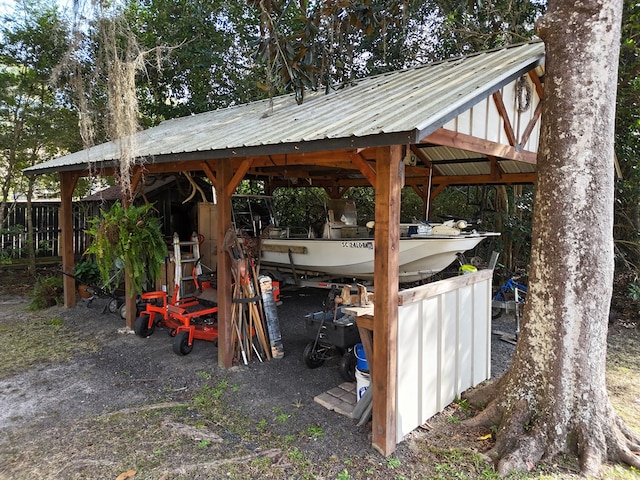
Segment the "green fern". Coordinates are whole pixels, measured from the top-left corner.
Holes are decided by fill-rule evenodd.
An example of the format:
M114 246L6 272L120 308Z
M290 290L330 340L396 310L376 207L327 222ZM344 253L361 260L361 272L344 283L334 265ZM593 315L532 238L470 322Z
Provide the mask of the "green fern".
M94 254L99 268L102 281L106 284L112 276L114 267L118 262L124 262L125 271L131 275L133 288L132 295L143 291L143 284L148 275L150 279L154 280L160 277L165 259L167 255L167 248L160 227L160 222L154 215L153 204L146 204L139 206L131 206L125 209L120 202L115 202L109 210L101 210L101 216L90 221L90 227L86 232L93 237L92 243L85 253Z

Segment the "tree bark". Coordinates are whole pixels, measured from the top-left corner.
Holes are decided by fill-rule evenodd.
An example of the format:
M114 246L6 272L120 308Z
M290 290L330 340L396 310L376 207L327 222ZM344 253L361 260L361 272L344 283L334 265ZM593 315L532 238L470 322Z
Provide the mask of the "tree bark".
M578 454L583 474L596 475L604 461L623 462L640 469L640 436L625 426L611 407L605 382L606 340L614 269L613 246L613 196L614 186L613 145L615 102L622 1L584 0L580 2L563 0L549 2L549 10L537 25L539 36L547 43L541 141L538 152L538 179L534 208L530 285L520 336L510 370L496 383L468 394L470 401L488 401L487 407L468 423L475 425L498 425L496 443L491 453L501 474L514 470L530 470L540 461L564 453Z

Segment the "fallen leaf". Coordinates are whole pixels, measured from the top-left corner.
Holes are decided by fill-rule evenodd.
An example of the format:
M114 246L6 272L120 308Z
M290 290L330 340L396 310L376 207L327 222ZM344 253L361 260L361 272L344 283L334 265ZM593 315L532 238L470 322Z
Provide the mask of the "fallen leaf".
M115 479L118 480L125 480L130 478L136 475L136 471L134 470L129 470L127 471L122 473Z
M479 441L487 440L492 438L492 434L490 433L479 437L478 438Z

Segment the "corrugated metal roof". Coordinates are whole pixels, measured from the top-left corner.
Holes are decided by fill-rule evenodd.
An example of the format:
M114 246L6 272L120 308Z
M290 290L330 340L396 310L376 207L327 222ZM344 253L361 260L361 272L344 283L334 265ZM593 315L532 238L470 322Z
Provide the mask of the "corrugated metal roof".
M162 157L174 159L217 158L274 153L275 146L278 153L327 150L352 147L415 143L479 101L540 63L545 54L542 42L531 42L405 70L383 74L355 81L326 95L318 93L308 94L301 105L296 104L294 96L288 95L166 121L157 126L138 133L135 137L136 156L152 161L162 161ZM52 160L29 168L24 172L38 174L47 172L77 169L88 163L100 164L118 159L120 154L117 142L110 142Z

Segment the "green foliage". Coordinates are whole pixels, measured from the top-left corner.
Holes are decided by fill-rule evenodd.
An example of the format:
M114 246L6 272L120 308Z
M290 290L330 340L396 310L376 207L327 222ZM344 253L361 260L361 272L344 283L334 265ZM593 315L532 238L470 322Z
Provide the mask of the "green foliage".
M628 292L627 296L637 304L640 304L640 284L638 281L634 281L628 284Z
M532 38L534 34L534 24L536 20L544 11L546 7L546 2L536 1L513 2L509 0L499 0L492 2L453 0L437 1L440 19L434 33L441 41L437 47L436 52L441 59L452 55L465 54L526 41Z
M324 435L324 431L321 426L317 425L311 425L306 428L305 432L307 436L314 439L318 439Z
M135 0L130 3L125 14L142 47L149 50L162 46L166 52L147 65L144 73L137 80L139 90L140 108L146 118L144 123L153 124L161 120L198 113L247 102L265 96L257 87L255 80L255 70L261 68L250 61L252 45L258 30L256 17L247 14L248 6L243 2L180 0Z
M400 467L401 465L401 461L396 458L392 457L388 457L386 460L388 470L389 469L395 469Z
M336 480L349 480L352 478L347 469L345 467L345 469L338 473L337 477L336 475Z
M86 232L92 236L92 243L86 252L95 256L103 283L107 284L117 262L124 261L125 270L132 278L133 294L142 292L145 280L149 278L153 281L160 277L165 259L168 253L163 237L158 219L153 216L153 205L149 204L138 206L131 206L124 210L120 202L115 202L109 210L101 210L101 216L91 220L90 227Z
M33 294L33 299L29 305L29 310L39 310L62 304L63 302L63 282L61 276L40 277L36 282Z
M69 106L68 90L52 87L50 80L56 67L67 51L68 25L53 5L42 2L27 0L19 3L16 14L2 17L0 28L0 170L0 203L7 201L10 193L24 193L30 195L46 185L45 179L40 177L28 178L21 173L22 169L34 165L78 146L77 115ZM0 210L0 226L2 225L4 212Z
M617 266L632 271L638 271L640 267L640 238L638 233L640 229L640 170L638 166L638 153L640 149L640 84L640 42L640 3L631 1L624 1L623 6L622 34L619 66L616 111L615 155L622 175L617 178L614 231Z
M95 262L88 260L80 262L75 265L75 273L74 275L79 283L86 285L97 285L100 281L101 276L100 271L98 266Z

